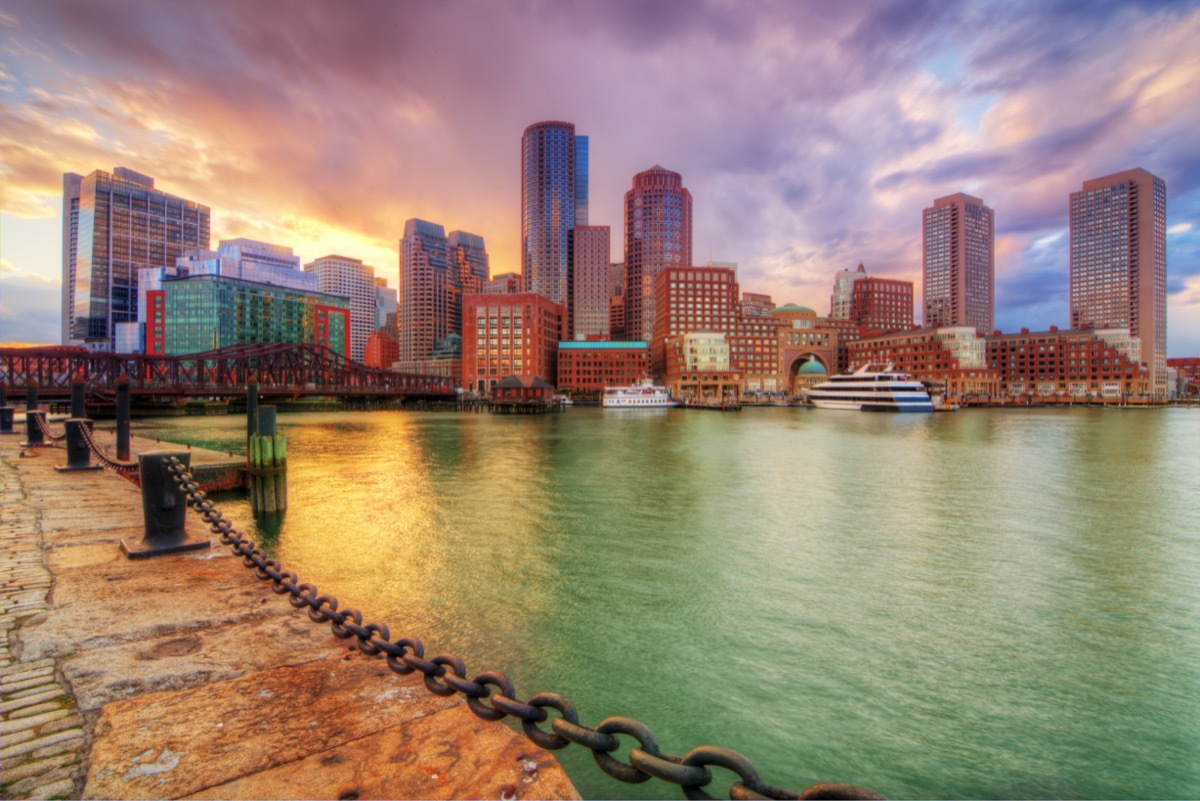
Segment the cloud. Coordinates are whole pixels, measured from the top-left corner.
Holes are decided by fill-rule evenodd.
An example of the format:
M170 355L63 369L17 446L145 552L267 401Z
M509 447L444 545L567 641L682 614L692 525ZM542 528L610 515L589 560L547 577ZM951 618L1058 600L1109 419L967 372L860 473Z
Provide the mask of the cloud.
M36 344L60 344L61 281L20 273L6 260L0 259L0 343L17 342Z

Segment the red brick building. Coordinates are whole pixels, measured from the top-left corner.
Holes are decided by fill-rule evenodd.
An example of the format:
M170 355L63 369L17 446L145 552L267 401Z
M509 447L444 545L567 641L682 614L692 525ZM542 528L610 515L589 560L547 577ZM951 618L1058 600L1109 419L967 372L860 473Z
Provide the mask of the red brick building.
M553 386L557 378L557 358L558 344L562 338L566 312L564 307L534 293L486 294L465 295L463 301L462 364L463 386L470 391L489 392L505 375L535 375Z
M946 326L937 328L925 328L861 338L846 344L849 370L855 370L866 364L892 364L897 370L908 373L920 380L942 384L948 399L971 395L995 395L999 393L1000 383L999 371L988 366L987 343L972 326Z
M1190 397L1200 395L1200 357L1176 358L1166 360L1167 367L1178 371L1182 386L1181 393Z
M535 375L523 374L525 375L509 375L502 378L492 390L493 399L503 401L549 400L553 394L553 387Z
M558 350L557 387L575 396L599 395L606 386L628 386L638 383L649 376L649 346L646 342L603 341L559 342Z
M395 334L385 329L381 329L369 334L364 351L364 362L365 366L387 369L391 368L394 362L399 361L399 341Z
M1149 389L1148 371L1140 362L1140 346L1138 340L1130 337L1127 329L1074 329L1061 331L1052 326L1048 331L1030 333L1027 328L1013 334L996 334L987 338L987 358L989 365L998 370L1000 378L999 394L1077 397L1123 397L1144 395Z
M855 281L851 292L849 321L865 330L883 332L910 330L914 323L914 286L912 281L867 277Z

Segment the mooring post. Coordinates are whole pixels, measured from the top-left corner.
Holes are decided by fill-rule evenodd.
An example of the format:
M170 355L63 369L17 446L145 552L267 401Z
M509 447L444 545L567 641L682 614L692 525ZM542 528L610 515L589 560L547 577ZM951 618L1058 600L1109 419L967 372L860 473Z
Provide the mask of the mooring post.
M8 405L7 400L7 388L5 384L0 384L0 434L11 434L18 433L13 430L13 425L15 412L14 408Z
M40 446L44 444L44 439L41 424L45 422L45 412L34 409L26 410L25 424L26 434L26 441L19 443L23 446Z
M169 469L169 460L173 457L186 467L190 467L190 452L152 451L138 455L145 532L141 541L122 539L120 547L130 560L208 548L212 546L207 536L189 535L186 530L187 499L185 491L177 484Z
M26 408L27 412L37 410L39 401L38 398L38 387L36 381L30 381L26 389Z
M71 384L71 419L86 419L85 398L86 385L82 378L75 378Z
M258 408L259 386L257 382L250 382L247 386L246 394L247 412L247 443L249 444L249 439L257 433L257 420Z
M266 405L258 407L255 434L249 437L248 454L252 510L257 514L274 514L284 511L287 506L286 457L286 439L277 433L275 406Z
M63 472L102 470L102 465L90 465L91 450L88 444L85 431L90 433L93 429L93 421L86 418L73 418L66 421L66 440L67 462L66 466L56 466L56 471Z
M116 383L116 439L117 459L121 461L129 461L130 457L130 383L127 376L121 374Z

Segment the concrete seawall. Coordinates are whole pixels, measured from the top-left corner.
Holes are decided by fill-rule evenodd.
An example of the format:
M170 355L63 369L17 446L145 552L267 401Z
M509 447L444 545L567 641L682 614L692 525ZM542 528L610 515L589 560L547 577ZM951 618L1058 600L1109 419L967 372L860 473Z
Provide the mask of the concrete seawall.
M117 549L121 538L141 539L143 528L139 489L113 472L59 473L52 468L67 461L60 448L38 448L23 455L16 435L0 438L0 792L4 798L501 798L579 798L555 758L503 724L477 719L459 696L443 698L426 691L419 672L399 677L378 657L366 656L275 594L214 538L212 550L130 562ZM189 512L189 532L203 533L203 523Z

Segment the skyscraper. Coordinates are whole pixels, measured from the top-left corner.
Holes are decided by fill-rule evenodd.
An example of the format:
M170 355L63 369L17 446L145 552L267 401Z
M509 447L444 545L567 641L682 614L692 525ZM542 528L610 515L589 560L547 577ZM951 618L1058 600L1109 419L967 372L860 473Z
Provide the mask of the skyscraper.
M453 231L447 237L447 255L449 274L448 290L451 294L448 306L450 317L451 333L462 334L462 299L464 295L482 293L490 278L489 259L484 242L483 237L460 231Z
M358 363L364 360L367 340L376 329L376 290L374 268L357 259L335 255L329 255L304 265L304 272L317 275L319 292L345 297L349 299L350 321L350 340L349 357Z
M405 232L400 244L401 256L399 283L399 306L400 362L408 364L429 357L436 342L452 332L450 302L452 281L447 260L447 240L443 226L418 219L408 219L405 224Z
M834 319L848 319L850 311L850 302L855 283L868 277L864 265L860 262L856 271L845 269L838 272L835 277L834 291L831 296L831 306L830 317Z
M608 338L610 334L610 250L611 230L609 226L576 226L571 233L572 287L569 315L570 330L566 334L568 338L583 342L590 337Z
M569 301L569 232L575 225L587 225L587 175L588 141L586 137L576 136L574 124L560 121L544 121L527 126L522 138L521 192L522 238L522 269L526 291L536 293L565 306Z
M1127 328L1132 336L1140 338L1142 359L1149 365L1149 384L1155 394L1166 393L1167 308L1166 299L1166 182L1140 167L1084 182L1081 190L1070 195L1070 298L1072 327Z
M111 173L97 170L84 177L70 172L63 175L62 344L81 343L93 350L112 351L117 324L137 322L138 269L174 266L187 249L210 247L210 212L209 207L154 189L154 179L120 166Z
M928 327L972 325L980 334L990 334L994 329L994 211L985 205L981 199L960 193L934 200L934 206L925 209L923 215L924 270L923 275L924 305L924 325Z
M656 165L650 169L634 176L631 189L625 194L625 259L626 281L624 325L626 339L650 342L653 338L656 308L655 297L656 276L666 268L692 266L692 196L683 186L680 174Z

